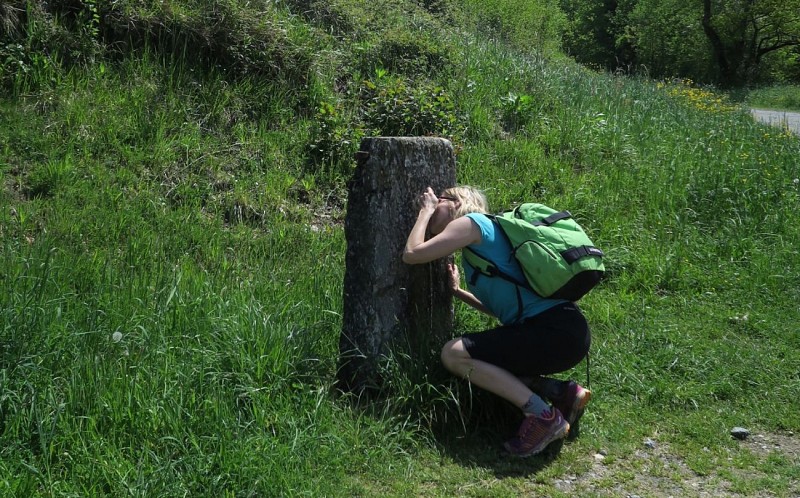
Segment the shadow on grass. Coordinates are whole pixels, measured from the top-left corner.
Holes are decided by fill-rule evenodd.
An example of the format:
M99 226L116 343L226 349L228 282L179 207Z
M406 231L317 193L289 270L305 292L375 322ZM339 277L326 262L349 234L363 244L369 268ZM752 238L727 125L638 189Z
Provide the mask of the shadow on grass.
M491 419L486 419L487 414L483 414L479 420L470 420L466 433L461 427L448 429L444 427L434 435L443 452L456 463L468 467L479 467L492 470L495 476L500 479L510 477L530 477L547 467L559 456L565 441L564 439L552 443L540 454L524 458L520 458L509 454L503 447L503 443L514 435L522 418L517 411L494 408Z

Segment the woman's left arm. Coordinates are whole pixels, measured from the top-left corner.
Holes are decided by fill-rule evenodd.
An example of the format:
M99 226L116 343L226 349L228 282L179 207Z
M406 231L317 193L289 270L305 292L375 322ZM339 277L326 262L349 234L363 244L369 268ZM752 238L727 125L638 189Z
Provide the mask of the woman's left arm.
M442 232L426 241L425 232L430 216L420 216L409 235L402 258L405 263L412 264L426 263L453 254L456 250L481 241L481 233L479 228L472 220L465 216L460 217L448 223Z

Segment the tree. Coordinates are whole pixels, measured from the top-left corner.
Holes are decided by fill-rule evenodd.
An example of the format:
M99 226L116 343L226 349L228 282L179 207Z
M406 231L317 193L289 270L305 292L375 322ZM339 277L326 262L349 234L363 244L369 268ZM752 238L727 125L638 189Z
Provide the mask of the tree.
M637 0L625 20L624 35L636 54L636 65L647 70L650 75L666 77L687 76L697 80L709 80L714 78L713 63L708 42L703 35L697 3L688 3L682 0Z
M609 10L604 0L562 0L561 7L566 12L567 22L566 28L563 34L562 44L565 50L576 58L579 62L599 64L607 67L613 63L613 38L608 30L607 14Z
M564 42L565 48L581 62L600 62L611 70L623 65L646 69L651 76L672 77L676 76L689 77L697 81L722 84L728 86L772 78L797 80L799 71L793 66L800 48L800 0L586 0L562 0L561 6L565 10L569 23Z
M765 56L785 48L800 46L800 0L703 0L702 27L712 47L714 59L720 71L721 83L732 84L753 80L758 74L758 70Z

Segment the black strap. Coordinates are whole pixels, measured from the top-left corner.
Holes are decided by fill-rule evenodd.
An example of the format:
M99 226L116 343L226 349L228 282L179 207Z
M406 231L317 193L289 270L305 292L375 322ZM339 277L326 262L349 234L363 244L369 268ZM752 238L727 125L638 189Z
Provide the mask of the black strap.
M560 254L568 264L570 264L585 256L599 256L601 257L605 255L601 250L593 246L580 246L561 252Z
M530 291L536 293L527 282L521 282L509 275L499 269L495 263L468 247L463 248L491 264L487 269L488 276L481 270L473 266L473 272L468 285L474 286L479 275L483 275L491 277L499 277L515 285L517 296L518 309L517 322L521 318L523 310L523 302L520 287L524 287ZM511 243L504 231L498 227L500 231L509 243Z
M541 220L531 223L535 226L548 226L553 224L560 220L567 219L573 217L569 211L562 211L553 214ZM521 217L518 211L517 213L517 217Z
M520 286L516 284L515 288L516 288L518 307L518 311L517 315L516 322L519 322L522 316L523 308L523 304L521 295Z
M587 350L586 359L586 375L587 373L586 388L590 390L590 354Z

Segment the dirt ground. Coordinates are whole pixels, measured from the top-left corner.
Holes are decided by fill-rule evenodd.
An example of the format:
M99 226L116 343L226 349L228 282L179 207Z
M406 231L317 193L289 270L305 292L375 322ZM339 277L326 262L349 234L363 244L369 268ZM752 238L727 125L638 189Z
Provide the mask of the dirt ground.
M602 454L593 455L594 463L591 471L557 480L556 488L573 496L608 496L628 498L663 497L696 497L700 498L721 497L779 497L800 498L800 481L793 479L778 493L767 490L757 490L759 486L747 486L747 491L738 490L725 475L712 472L702 475L692 470L686 462L671 451L669 446L656 440L649 440L625 459L615 459L608 463ZM740 441L738 450L732 450L729 460L733 460L737 452L749 452L758 463L736 471L737 477L751 483L771 476L760 470L768 459L784 459L797 468L800 464L800 439L794 433L781 434L751 434L747 439Z

